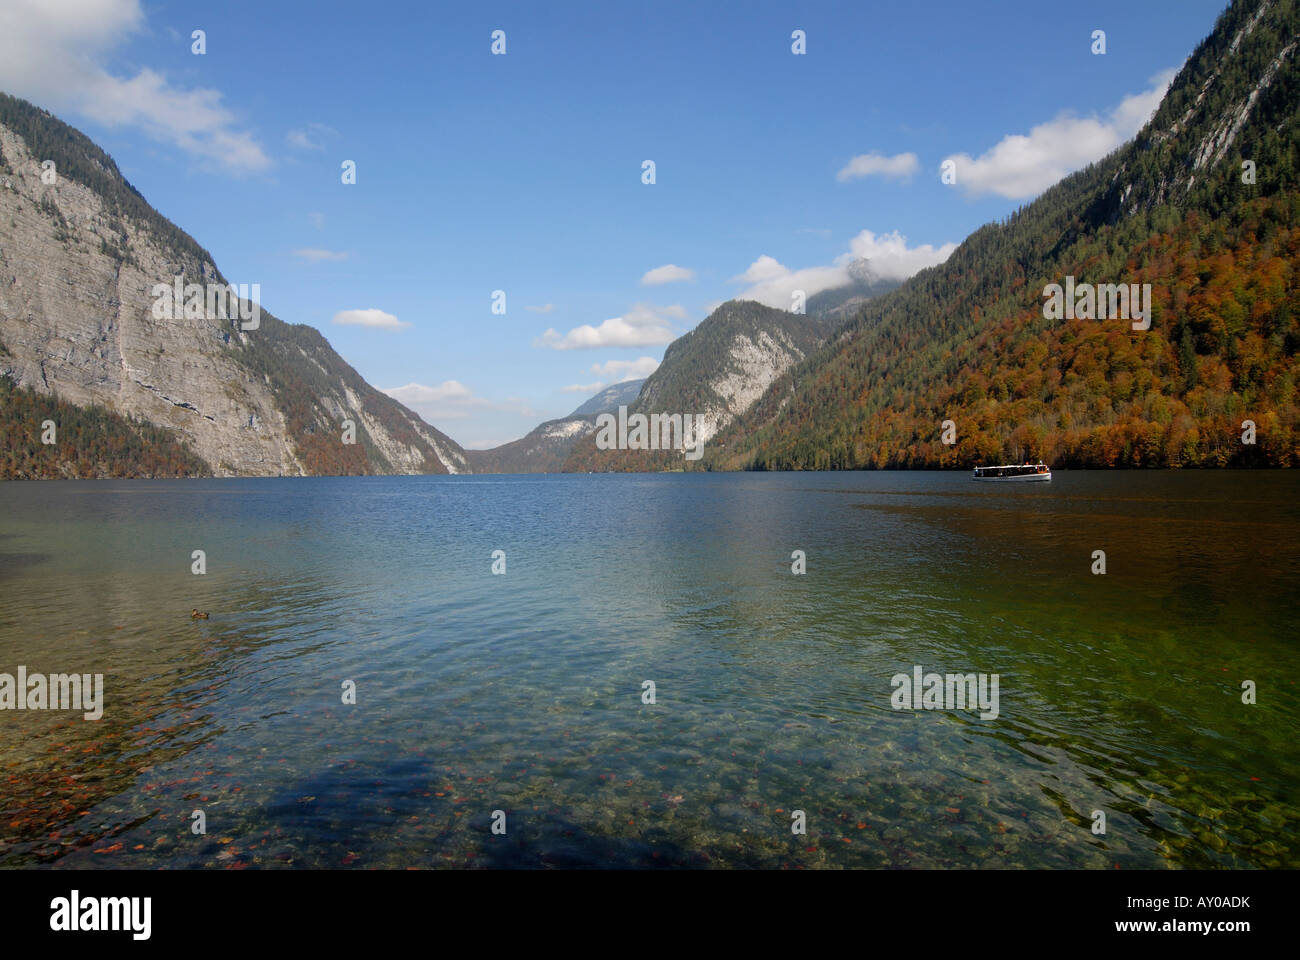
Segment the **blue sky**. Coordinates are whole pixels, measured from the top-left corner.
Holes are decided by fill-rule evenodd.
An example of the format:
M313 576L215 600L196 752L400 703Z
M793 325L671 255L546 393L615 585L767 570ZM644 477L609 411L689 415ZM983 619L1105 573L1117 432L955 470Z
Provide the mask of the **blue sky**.
M1014 210L1068 171L1096 159L1133 134L1223 7L1221 0L1070 3L364 3L141 3L137 0L6 0L0 7L0 87L59 114L104 147L150 203L205 245L231 283L259 283L265 308L286 321L312 324L371 384L389 391L466 447L487 447L518 437L542 420L566 414L602 385L651 370L670 339L696 326L716 304L741 294L788 308L793 288L811 293L842 278L847 260L866 255L878 272L902 277L941 259L971 231ZM958 183L942 184L939 164L951 157ZM356 162L356 184L340 183L344 160ZM505 31L505 55L491 53L493 30ZM206 54L191 52L195 29L205 30ZM806 54L792 53L794 30L806 34ZM1097 29L1105 30L1106 54L1091 53ZM655 162L655 184L642 183L644 160ZM491 312L496 290L505 291L505 315Z

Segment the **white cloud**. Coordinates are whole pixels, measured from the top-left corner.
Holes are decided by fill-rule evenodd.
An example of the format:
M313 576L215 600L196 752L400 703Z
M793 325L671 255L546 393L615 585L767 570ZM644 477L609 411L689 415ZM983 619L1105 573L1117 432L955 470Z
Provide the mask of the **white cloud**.
M603 364L593 364L591 369L598 377L613 383L645 378L654 372L660 366L660 361L648 356L643 356L635 360L630 361L618 360L610 360Z
M878 235L869 230L863 230L851 240L849 253L837 258L836 264L846 268L855 260L867 260L872 273L879 278L889 280L904 280L923 269L944 262L958 246L952 241L937 247L927 243L909 248L906 237L896 230L890 233Z
M552 328L534 340L534 346L551 348L556 350L654 346L670 343L676 336L669 322L670 319L685 319L686 311L679 305L658 307L645 303L638 303L622 316L609 319L597 326L583 325L574 328L562 336Z
M413 382L401 387L380 390L403 403L423 403L450 402L469 403L475 400L472 390L457 380L447 380L441 384L433 386L419 384Z
M525 309L532 312L544 314L549 314L555 310L555 305L551 303L547 303L543 305L526 305Z
M380 389L386 394L418 413L425 421L435 425L439 420L462 419L472 416L473 408L489 406L489 402L482 398L476 397L468 387L456 380L449 380L434 386L413 383L396 388Z
M693 270L677 266L673 264L668 264L653 269L645 273L641 279L640 283L647 286L656 285L661 285L674 282L688 281L694 279L695 275Z
M824 290L846 285L851 279L846 268L835 266L812 267L799 270L791 270L771 257L764 255L754 262L746 272L732 281L748 284L747 288L737 295L737 299L753 300L782 309L790 309L793 303L793 292L801 289L807 298Z
M266 170L272 163L251 133L240 128L233 113L222 105L222 93L208 88L183 89L172 85L164 76L146 67L129 77L113 75L104 66L114 49L145 26L139 0L6 0L0 6L0 88L57 112L73 111L107 127L136 127L157 141L174 144L207 164L238 174Z
M348 257L350 253L314 248L303 248L292 251L294 256L311 262L330 261L341 261Z
M837 174L837 180L843 182L875 175L891 179L905 179L914 174L919 168L919 162L916 154L910 152L902 153L892 156L885 156L874 152L853 157Z
M315 151L321 151L325 149L323 141L327 137L336 135L337 131L327 125L318 123L309 123L304 127L288 131L286 135L286 141L289 145L299 149Z
M425 422L435 425L442 421L481 418L485 415L504 412L518 416L536 417L537 413L519 398L508 398L506 403L498 403L477 395L466 385L456 380L448 380L436 385L426 385L413 382L397 388L381 388L381 391L416 412Z
M1008 135L976 159L965 153L951 155L945 159L956 163L956 184L971 196L991 193L1010 199L1022 199L1034 197L1072 172L1100 159L1134 136L1154 113L1176 73L1172 68L1152 78L1152 86L1146 91L1127 97L1105 117L1079 117L1064 113L1031 129L1028 135Z
M741 281L752 284L759 284L789 275L789 269L768 255L761 255L747 270L733 281Z
M899 231L878 235L869 230L864 230L850 241L850 251L836 258L832 265L792 270L770 256L761 256L742 274L732 280L748 285L736 298L757 301L773 307L788 309L793 305L793 291L800 290L809 298L822 291L847 285L855 280L849 268L855 261L866 260L871 274L881 279L902 281L922 269L943 262L958 245L950 242L938 247L928 244L909 247L905 237Z
M602 364L593 364L590 370L602 379L592 384L569 385L562 388L563 392L594 393L610 385L626 381L646 378L660 367L660 361L648 356L644 356L632 361L612 360Z
M333 323L341 325L354 325L381 329L394 330L412 326L409 322L400 321L393 315L377 309L369 309L340 311L333 316Z

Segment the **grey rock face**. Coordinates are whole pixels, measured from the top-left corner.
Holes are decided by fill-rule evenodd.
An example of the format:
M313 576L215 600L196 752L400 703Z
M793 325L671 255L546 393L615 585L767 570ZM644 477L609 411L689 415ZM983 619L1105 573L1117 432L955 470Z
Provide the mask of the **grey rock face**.
M393 400L372 389L321 340L311 354L298 345L303 364L315 364L309 399L294 395L311 410L311 423L291 429L271 375L264 372L269 349L285 364L287 327L263 313L259 329L213 314L186 318L182 309L157 317L155 287L183 275L185 283L223 283L215 266L174 248L139 220L115 216L101 195L63 175L43 183L41 161L14 130L0 126L0 344L0 371L22 385L82 406L93 403L176 430L218 475L301 475L312 471L300 458L303 430L339 435L339 422L350 417L370 441L369 473L467 473L468 465L461 448Z

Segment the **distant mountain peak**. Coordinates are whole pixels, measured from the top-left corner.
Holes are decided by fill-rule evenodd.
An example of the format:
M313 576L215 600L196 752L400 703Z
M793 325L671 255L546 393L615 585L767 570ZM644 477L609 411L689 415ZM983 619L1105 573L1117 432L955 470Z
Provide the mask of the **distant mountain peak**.
M605 388L583 403L570 414L569 418L586 417L593 417L601 413L616 411L619 406L633 404L646 380L644 378L620 382Z
M869 258L857 258L849 263L846 269L852 279L857 283L867 286L871 286L882 280L873 269Z

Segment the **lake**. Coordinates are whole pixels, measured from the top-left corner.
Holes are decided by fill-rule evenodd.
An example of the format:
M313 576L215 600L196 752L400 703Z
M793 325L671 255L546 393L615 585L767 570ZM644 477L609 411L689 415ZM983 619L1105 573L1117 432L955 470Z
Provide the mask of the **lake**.
M976 484L963 472L324 478L0 483L0 672L103 674L102 718L69 709L0 710L0 866L242 868L438 867L1119 868L1300 867L1300 642L1300 474L1283 472L1057 472L1051 484ZM897 704L892 677L922 672L998 675L997 713ZM804 551L806 574L792 573L792 552ZM200 549L207 572L191 572Z

